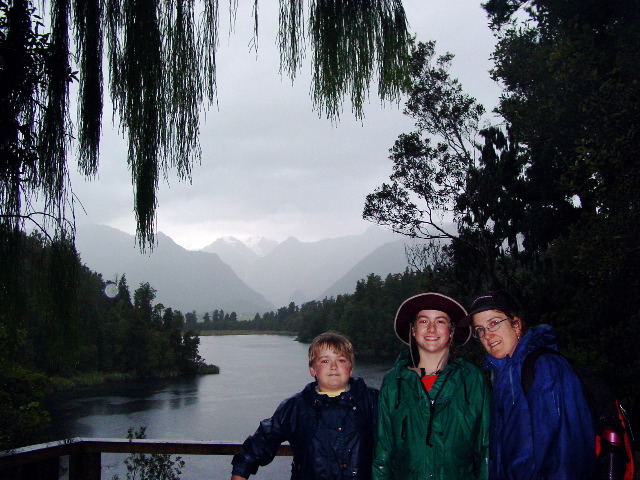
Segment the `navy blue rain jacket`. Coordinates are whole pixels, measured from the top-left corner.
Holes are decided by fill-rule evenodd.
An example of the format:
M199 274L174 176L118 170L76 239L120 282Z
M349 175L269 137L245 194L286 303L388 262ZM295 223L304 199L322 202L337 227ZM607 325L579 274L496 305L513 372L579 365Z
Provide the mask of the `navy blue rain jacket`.
M557 349L555 332L550 325L540 325L530 329L518 344L513 355L500 360L488 355L484 366L494 372L493 393L491 411L489 477L493 480L587 480L592 478L596 463L595 448L595 436L588 404L582 392L580 380L566 359L558 355L546 354L536 359L533 382L526 398L521 385L521 373L523 361L527 354L541 346Z
M245 441L241 452L234 456L232 474L246 478L255 473L259 466L267 465L272 461L281 442L288 441L293 450L292 479L317 480L340 480L345 479L370 480L377 410L378 390L367 386L361 378L351 377L349 390L336 397L318 394L316 390L316 382L309 383L301 392L283 401L270 419L263 420L256 432Z

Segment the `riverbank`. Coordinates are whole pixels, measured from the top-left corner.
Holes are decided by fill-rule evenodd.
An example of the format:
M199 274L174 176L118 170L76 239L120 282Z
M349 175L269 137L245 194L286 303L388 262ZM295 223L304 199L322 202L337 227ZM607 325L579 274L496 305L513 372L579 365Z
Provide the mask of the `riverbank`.
M270 331L264 330L204 330L197 332L199 336L215 336L238 335L271 335L286 336L290 336L297 337L297 332Z
M49 377L49 390L53 392L68 390L76 388L96 385L117 382L135 380L137 376L127 373L110 373L90 372L85 374L66 377Z

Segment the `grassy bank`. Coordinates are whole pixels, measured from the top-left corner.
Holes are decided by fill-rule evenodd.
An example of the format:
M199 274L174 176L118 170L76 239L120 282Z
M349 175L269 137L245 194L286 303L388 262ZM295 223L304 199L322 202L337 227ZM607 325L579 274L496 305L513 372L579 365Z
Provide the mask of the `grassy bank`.
M49 380L49 387L50 391L60 391L115 382L122 382L141 379L141 377L131 373L111 373L90 372L68 377L51 377ZM207 364L202 366L197 374L200 375L215 374L219 374L220 370L217 365L211 365ZM166 372L153 377L154 378L176 378L182 376L179 372Z
M110 373L91 372L68 377L51 377L49 380L49 386L52 391L57 391L68 390L76 388L97 385L114 382L128 381L136 379L135 375L128 373Z

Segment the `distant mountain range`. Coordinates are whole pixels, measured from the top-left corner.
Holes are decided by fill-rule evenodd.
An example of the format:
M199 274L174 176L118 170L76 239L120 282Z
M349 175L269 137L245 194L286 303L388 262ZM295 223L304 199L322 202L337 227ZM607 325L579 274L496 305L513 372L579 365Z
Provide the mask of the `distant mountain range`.
M322 240L317 242L302 242L292 237L280 243L259 238L246 242L230 237L219 238L200 251L189 251L176 244L172 239L161 233L157 235L158 242L152 253L140 253L133 236L110 227L97 225L82 225L76 233L76 246L82 260L89 268L102 274L105 280L113 280L125 273L132 294L141 282L149 282L157 291L156 301L184 312L196 310L199 314L216 309L235 311L240 315L250 316L279 308L293 302L299 305L307 301L354 292L357 281L372 273L385 277L388 273L401 273L406 269L405 244L408 240L381 228L372 226L362 234Z
M169 237L161 233L157 235L157 245L151 253L141 253L133 236L108 226L94 225L83 225L76 233L76 247L84 264L91 269L102 274L104 280L114 280L125 273L129 288L132 294L142 282L148 282L157 292L156 301L185 313L194 310L200 313L217 309L247 314L272 310L275 305L266 300L264 296L251 289L234 273L230 266L221 261L217 255L198 251L189 251L178 245Z
M403 241L389 231L376 227L371 227L362 234L321 240L317 242L303 242L291 237L276 246L267 255L258 256L236 239L219 239L203 249L203 251L215 253L236 272L245 283L276 305L283 306L293 301L297 304L320 298L364 259L381 246L390 243L396 243L396 250L404 250ZM372 270L364 274L373 273L385 275L404 271L407 262L404 256L395 254L388 258L385 251L381 251L378 257L369 260L369 266ZM344 290L336 293L350 293L354 291L357 279L350 278L343 280Z

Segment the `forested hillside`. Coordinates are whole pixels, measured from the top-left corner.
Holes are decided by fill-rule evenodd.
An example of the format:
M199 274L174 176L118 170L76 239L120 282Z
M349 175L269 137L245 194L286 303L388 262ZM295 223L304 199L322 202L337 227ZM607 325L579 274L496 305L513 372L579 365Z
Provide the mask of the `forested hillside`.
M205 366L198 352L200 339L195 332L184 329L185 319L181 312L154 303L155 291L148 283L143 283L131 294L124 275L116 284L104 282L100 275L82 265L72 244L63 240L52 241L37 234L13 236L13 252L20 252L9 261L3 254L0 274L5 280L11 273L8 266L17 265L17 283L3 282L4 287L1 293L3 307L0 316L0 449L34 441L47 416L40 403L46 390L50 388L52 378L57 385L73 379L110 378L129 378L189 374L201 371ZM15 316L9 316L6 312L20 312Z

